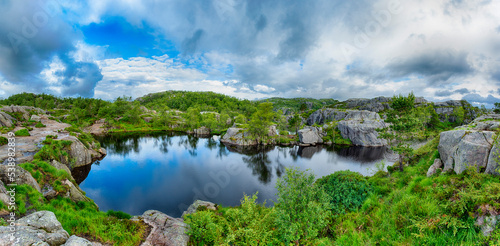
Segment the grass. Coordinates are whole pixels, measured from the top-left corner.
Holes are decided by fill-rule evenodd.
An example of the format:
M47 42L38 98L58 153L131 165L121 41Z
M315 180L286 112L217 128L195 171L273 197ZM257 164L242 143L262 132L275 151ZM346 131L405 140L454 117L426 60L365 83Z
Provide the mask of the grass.
M54 160L58 161L62 163L72 163L68 153L69 147L72 143L72 141L64 140L53 140L54 136L47 136L43 142L44 146L34 155L34 160L44 160L49 161Z
M2 136L0 136L0 146L8 144L8 139Z
M21 129L15 132L15 136L30 136L30 134L28 130L29 129Z
M36 123L35 126L37 128L42 128L47 126L45 125L40 122Z

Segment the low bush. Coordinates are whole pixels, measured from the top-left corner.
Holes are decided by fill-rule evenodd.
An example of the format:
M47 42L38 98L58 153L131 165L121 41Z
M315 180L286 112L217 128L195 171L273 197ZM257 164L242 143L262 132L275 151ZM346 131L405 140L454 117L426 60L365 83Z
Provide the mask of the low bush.
M23 129L19 130L15 132L15 136L30 136L30 134L28 130L29 129Z
M315 184L325 191L329 197L330 209L333 215L343 214L347 212L354 211L359 208L370 194L372 190L371 186L365 177L358 173L350 171L338 171L334 173L317 180Z
M2 136L0 136L0 146L8 144L8 139Z

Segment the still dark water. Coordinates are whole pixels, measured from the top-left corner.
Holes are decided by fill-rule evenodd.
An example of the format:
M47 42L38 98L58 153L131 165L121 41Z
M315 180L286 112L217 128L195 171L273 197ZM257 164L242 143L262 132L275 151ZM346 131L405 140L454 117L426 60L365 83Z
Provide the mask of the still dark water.
M156 209L177 218L196 199L207 200L226 206L238 206L243 195L258 192L259 203L267 200L267 204L272 205L276 195L275 182L285 171L285 167L296 166L303 170L309 169L318 177L330 174L339 170L351 170L366 175L372 174L376 162L383 158L386 148L367 148L355 147L339 149L324 146L308 147L272 147L260 150L238 149L220 143L218 137L206 138L197 138L193 136L162 133L158 134L119 136L112 136L101 139L101 145L107 149L108 155L98 163L74 171L74 175L87 196L93 199L103 211L118 210L134 215L142 214L145 210Z

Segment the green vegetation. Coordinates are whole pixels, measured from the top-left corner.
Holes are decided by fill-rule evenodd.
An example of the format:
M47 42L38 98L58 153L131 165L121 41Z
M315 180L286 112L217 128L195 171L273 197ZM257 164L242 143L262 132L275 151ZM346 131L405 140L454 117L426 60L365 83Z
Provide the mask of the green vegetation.
M42 122L37 122L35 125L36 128L42 128L47 126L41 123Z
M198 211L185 221L190 225L191 245L218 245L222 244L243 245L408 245L498 245L500 241L500 233L498 229L489 237L484 237L475 222L479 216L494 214L500 209L500 177L480 173L473 167L459 175L450 173L426 177L426 171L439 155L436 149L440 139L436 138L414 152L414 156L403 172L389 172L380 171L371 177L364 177L356 173L345 171L335 173L317 180L314 186L310 186L311 182L311 175L290 170L280 180L281 187L278 194L280 198L274 207L267 208L257 205L253 205L258 213L249 213L248 205L232 208L222 208L218 211ZM327 212L321 209L321 189L327 194L328 201ZM235 220L229 220L228 210L236 214L253 214L247 217L237 217L240 224L235 224ZM255 231L264 232L262 241L255 242ZM235 234L236 229L230 230L228 224L251 234ZM319 219L314 209L327 217ZM305 221L310 222L306 225L314 228L303 227Z
M8 144L8 139L2 136L0 136L0 146Z
M328 194L330 203L330 209L334 215L344 214L347 212L356 211L364 202L371 193L371 186L368 182L367 179L358 173L349 171L339 171L317 180L316 183Z
M53 140L53 136L47 136L43 142L44 146L34 155L34 160L45 160L47 161L54 160L58 161L62 163L73 163L73 160L71 160L68 153L69 147L72 143L72 141L64 140Z
M494 113L499 114L500 114L500 102L496 102L498 103L494 103L495 108L494 109Z
M258 105L258 110L253 114L249 123L249 133L260 143L265 140L268 133L270 125L271 127L273 117L275 116L275 112L272 109L272 104L268 102L266 103L262 103Z
M30 136L30 134L28 130L29 129L23 129L19 130L15 132L15 136Z

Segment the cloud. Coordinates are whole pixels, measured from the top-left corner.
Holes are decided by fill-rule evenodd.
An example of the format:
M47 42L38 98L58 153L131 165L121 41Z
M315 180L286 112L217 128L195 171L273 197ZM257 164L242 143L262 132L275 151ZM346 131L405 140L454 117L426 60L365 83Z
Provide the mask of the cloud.
M482 96L478 94L469 94L462 97L462 100L466 100L472 103L484 104L488 104L491 107L495 103L500 102L500 98L495 97L491 95L491 94L485 97Z
M465 94L469 94L470 92L468 89L464 88L460 89L458 89L454 91L454 93Z
M424 76L432 82L446 81L452 77L463 75L473 72L473 70L467 60L467 52L458 52L451 50L430 50L395 59L386 68L390 71L389 73L396 77L404 77L413 75Z
M11 57L10 49L0 37L0 72L9 89L2 88L5 95L20 89L42 92L56 92L62 95L92 95L110 99L126 94L137 96L142 92L167 89L214 90L242 97L253 98L271 96L296 97L334 97L340 100L356 97L390 96L413 91L418 95L441 100L457 99L470 94L500 96L489 91L498 91L500 76L498 70L500 36L494 30L498 30L500 2L479 0L463 1L438 0L400 1L399 11L392 11L394 0L366 1L319 0L311 2L296 0L257 1L253 0L207 0L193 1L177 0L165 1L143 0L94 0L90 1L61 1L62 11L54 17L25 52L21 57ZM23 27L21 16L31 15L38 10L35 1L22 0L9 2L3 1L0 6L9 15L0 17L5 25L0 28L0 34ZM117 20L123 29L117 37L101 35L112 24L109 20ZM134 38L140 41L148 36L148 42L133 42L133 49L118 45ZM344 43L355 48L354 54L346 56L341 47ZM80 54L84 50L91 54L87 60ZM18 81L30 81L30 85Z
M237 81L230 80L222 81L209 79L206 74L196 69L190 68L172 58L166 56L147 58L139 57L127 59L120 58L106 59L98 62L99 66L102 71L103 76L102 80L98 83L95 89L95 96L104 99L111 100L123 95L127 95L136 98L146 94L168 90L207 91L212 91L229 95L241 98L247 98L252 99L266 97L264 93L272 91L274 89L263 85L252 90L248 86Z
M69 24L64 21L61 16L61 6L55 1L3 1L0 5L0 12L4 13L0 16L0 22L4 24L0 25L0 73L5 80L14 85L19 86L26 91L39 92L52 92L47 81L43 79L42 72L55 57L59 58L65 68L63 73L59 74L63 80L61 91L64 96L79 95L93 97L93 89L101 77L98 67L92 62L78 62L71 56L77 49L75 45L80 37L79 33Z

